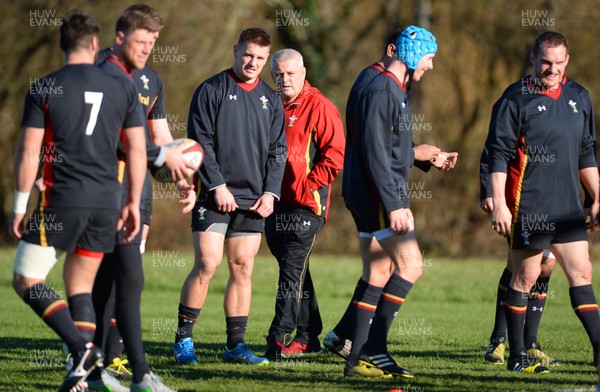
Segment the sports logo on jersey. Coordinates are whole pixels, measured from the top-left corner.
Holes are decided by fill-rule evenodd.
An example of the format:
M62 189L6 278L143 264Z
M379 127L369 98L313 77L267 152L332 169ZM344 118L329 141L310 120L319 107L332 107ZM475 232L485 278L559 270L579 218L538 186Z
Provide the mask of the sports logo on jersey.
M204 215L207 210L205 207L201 206L198 210L199 216L198 220L201 221L205 220L205 219Z
M268 108L267 103L269 102L267 98L264 95L260 97L260 99L262 103L262 109L267 110L268 110Z
M292 116L287 119L289 119L289 123L288 127L293 127L294 123L297 119L298 118L294 115L292 115Z
M545 105L540 105L542 106L538 106L538 110L541 112L542 111L546 111L546 109Z
M150 96L144 96L140 93L138 93L138 98L141 104L147 107L148 106L150 105Z
M145 90L149 90L149 81L150 81L145 74L140 77L141 81L142 79L143 85L143 89Z
M578 113L577 106L576 108L577 103L571 100L570 99L568 103L572 108L574 113Z
M529 238L531 237L531 233L527 232L529 231L525 231L521 234L521 238L522 236L524 240L523 245L527 246L530 245Z
M237 100L237 95L229 95L229 100Z

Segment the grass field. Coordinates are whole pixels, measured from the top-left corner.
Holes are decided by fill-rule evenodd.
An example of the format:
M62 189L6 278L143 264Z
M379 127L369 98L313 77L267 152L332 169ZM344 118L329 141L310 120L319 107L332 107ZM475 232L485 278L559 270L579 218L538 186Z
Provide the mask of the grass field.
M220 359L225 340L225 326L222 303L227 271L226 264L221 266L211 285L209 297L195 330L195 342L200 365L175 365L171 352L180 287L193 262L193 255L186 253L148 250L145 257L146 284L142 302L143 334L148 360L155 372L163 377L168 385L181 391L385 391L402 388L405 392L428 391L533 391L592 390L597 380L588 338L570 307L567 282L559 267L551 281L549 297L540 332L540 341L546 352L562 360L563 364L544 375L516 374L485 362L482 357L493 322L494 301L497 283L503 265L502 261L456 261L426 258L425 274L411 292L394 323L390 335L390 351L418 376L410 383L398 379L384 380L346 379L343 375L343 360L331 354L306 356L257 368L240 365L223 364ZM60 343L55 335L11 289L13 250L0 251L0 363L0 391L53 391L60 385L65 374ZM359 259L340 257L313 257L312 268L325 328L322 336L335 325L345 308L360 272ZM253 298L247 340L257 353L264 353L266 335L273 313L277 268L273 258L257 258L254 276ZM60 292L60 269L57 265L48 281ZM596 272L595 287L600 291L600 278Z

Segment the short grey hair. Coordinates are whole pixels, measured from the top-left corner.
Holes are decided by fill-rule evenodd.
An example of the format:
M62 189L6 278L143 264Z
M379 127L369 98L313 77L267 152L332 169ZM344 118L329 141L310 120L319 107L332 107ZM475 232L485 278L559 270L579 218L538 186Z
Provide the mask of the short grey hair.
M303 58L300 52L294 49L289 48L285 48L280 50L273 54L270 60L270 67L272 71L276 67L278 62L283 62L288 60L293 59L297 60L299 67L304 67Z

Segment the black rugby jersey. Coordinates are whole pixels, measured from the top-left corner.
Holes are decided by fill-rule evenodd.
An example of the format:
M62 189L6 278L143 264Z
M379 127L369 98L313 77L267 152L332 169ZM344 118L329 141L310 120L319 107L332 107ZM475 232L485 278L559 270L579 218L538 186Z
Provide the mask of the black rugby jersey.
M351 150L347 151L344 164L344 172L343 193L347 206L383 206L387 212L401 208L409 208L409 200L406 194L410 168L414 160L412 137L411 117L404 86L392 73L385 71L375 77L365 88L359 99L354 116L355 124Z
M573 81L558 85L557 89L545 91L538 89L529 82L528 77L509 86L494 106L486 148L489 154L489 172L507 172L506 191L507 205L513 215L513 223L526 214L543 214L545 219L551 222L566 221L583 217L583 212L579 197L580 184L579 169L597 166L595 155L595 127L591 101L587 90Z
M121 77L129 81L132 81L136 88L139 101L144 110L145 115L148 120L159 119L166 117L164 106L164 92L162 82L159 76L154 70L147 66L140 70L135 69L130 73L126 68L116 57L112 56L113 51L111 47L100 52L98 66L105 71L113 75ZM151 213L152 211L152 182L150 173L147 171L143 188L140 208ZM148 166L151 167L160 154L161 148L153 143L148 123L145 124L146 138L146 145ZM123 175L122 179L123 189L123 204L126 200L126 192L127 180ZM120 150L124 150L123 145ZM122 174L124 169L123 165Z
M374 63L362 70L352 86L348 98L346 108L346 138L345 157L349 158L349 152L353 147L352 141L355 127L355 116L359 111L358 106L360 96L365 88L372 80L376 76L383 72L386 69L378 63ZM345 190L352 186L349 182L349 178L345 170L342 173L342 196L345 197ZM423 171L427 172L432 168L428 162L414 160L413 165ZM415 146L414 142L411 142L413 147Z
M134 86L107 74L91 64L75 64L66 66L40 79L30 87L26 100L22 127L46 128L42 150L42 176L46 189L41 194L40 206L91 208L120 208L120 187L118 181L117 147L122 129L144 125L145 121Z
M271 88L258 77L254 84L243 83L230 68L215 75L202 83L195 92L191 101L188 122L188 137L199 142L203 146L205 153L204 163L199 171L199 200L206 200L208 192L219 186L226 184L241 209L246 209L252 206L265 191L279 197L286 159L286 136L284 126L284 110L281 100Z

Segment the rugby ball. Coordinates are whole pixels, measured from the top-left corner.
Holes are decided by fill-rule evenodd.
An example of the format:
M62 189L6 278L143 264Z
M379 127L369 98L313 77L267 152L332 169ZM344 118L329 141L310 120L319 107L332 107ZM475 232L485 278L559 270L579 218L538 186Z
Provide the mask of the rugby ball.
M188 174L189 177L194 174L199 169L203 162L204 158L204 151L201 145L197 142L188 138L178 138L163 146L169 149L175 148L183 144L182 154L187 162L192 164L193 168ZM152 175L158 182L172 182L170 170L169 170L164 163L162 166L157 168L155 167L150 170Z

